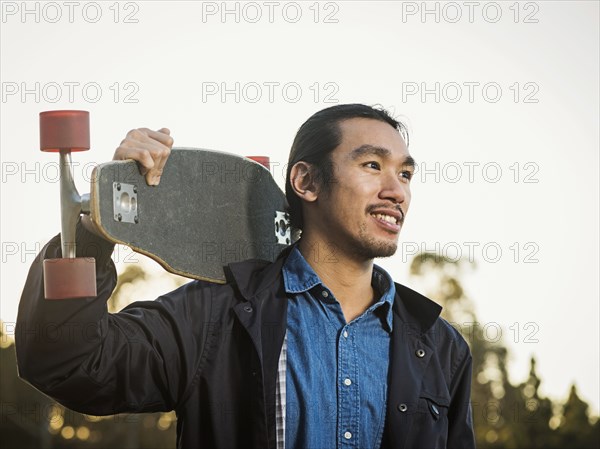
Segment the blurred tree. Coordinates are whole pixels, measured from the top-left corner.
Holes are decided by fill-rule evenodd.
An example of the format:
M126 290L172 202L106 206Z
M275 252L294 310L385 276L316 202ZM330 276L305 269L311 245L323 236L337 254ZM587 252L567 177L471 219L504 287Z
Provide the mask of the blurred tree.
M53 401L17 377L16 355L12 338L4 332L5 327L3 323L0 330L0 433L0 446L8 448L30 448L43 449L52 447L51 442L51 436L48 432L46 417L47 412L52 406Z
M107 303L109 312L112 313L117 312L130 303L130 301L122 299L122 292L124 287L130 285L140 282L144 282L147 278L147 272L138 264L126 264L124 270L119 274L115 288Z
M77 448L104 449L108 447L121 448L142 448L155 449L176 447L176 417L175 412L143 414L124 414L99 417L80 414L65 408L22 380L18 377L13 338L3 332L6 326L2 325L0 332L0 436L0 447L10 449L42 449L51 448L66 449ZM124 270L120 273L116 287L108 301L109 312L114 312L129 304L124 298L123 290L127 286L135 286L149 280L147 272L141 264L125 264ZM164 272L152 278L168 290L177 287L190 280Z
M470 346L473 358L472 404L476 440L478 448L510 449L517 448L600 448L599 420L592 424L588 417L588 405L579 399L574 389L564 408L562 421L557 415L561 407L538 393L541 380L536 371L535 359L531 357L530 376L525 382L517 386L512 385L509 380L507 364L508 352L501 339L502 331L498 323L478 324L472 301L466 296L460 280L466 268L473 269L475 264L461 259L455 260L432 253L421 253L411 261L410 274L417 278L428 296L443 306L442 316L461 333Z
M535 369L535 359L533 356L530 361L530 374L528 379L516 388L518 395L511 406L511 411L513 414L513 421L511 427L511 433L510 437L507 441L510 447L518 448L523 447L556 447L556 438L554 430L551 429L550 422L553 416L553 411L552 402L546 398L542 398L539 394L539 388L541 381Z
M561 447L567 447L575 449L592 448L596 448L600 447L600 421L597 417L589 418L589 407L587 403L579 398L575 385L572 384L568 398L562 409L562 414L558 431L558 441ZM594 421L593 425L590 421Z

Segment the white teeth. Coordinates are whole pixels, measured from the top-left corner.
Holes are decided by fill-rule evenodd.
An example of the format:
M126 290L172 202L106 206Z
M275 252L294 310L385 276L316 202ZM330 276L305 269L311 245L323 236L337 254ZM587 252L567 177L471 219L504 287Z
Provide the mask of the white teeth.
M394 217L382 214L373 214L376 218L387 222L393 224L397 224L397 219Z

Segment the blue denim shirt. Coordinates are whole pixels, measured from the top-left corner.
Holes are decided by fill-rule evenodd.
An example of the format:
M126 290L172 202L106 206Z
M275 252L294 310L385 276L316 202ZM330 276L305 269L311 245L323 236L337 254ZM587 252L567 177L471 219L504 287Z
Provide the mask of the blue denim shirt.
M378 266L374 267L372 284L381 297L361 315L347 324L340 304L295 247L283 267L284 282L288 298L285 449L304 448L379 448L385 421L390 343L392 327L392 306L395 294L394 284L388 273Z

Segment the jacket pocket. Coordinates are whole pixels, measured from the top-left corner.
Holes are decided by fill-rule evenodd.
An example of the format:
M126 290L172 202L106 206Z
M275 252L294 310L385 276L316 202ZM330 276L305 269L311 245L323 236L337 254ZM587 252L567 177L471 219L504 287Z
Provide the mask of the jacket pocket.
M434 421L437 421L443 418L447 417L449 406L449 398L437 396L426 392L422 392L420 396L420 401L419 408L421 412L430 414Z
M413 417L410 433L406 443L406 447L434 449L443 449L447 447L448 429L448 424L449 398L445 397L441 397L422 391L419 396L417 403L416 412Z
M423 415L425 420L424 427L429 429L433 444L427 447L441 448L445 448L447 445L448 429L448 414L450 402L448 397L432 395L425 392L421 392L420 399L426 409L426 413Z
M428 398L426 398L429 410L430 411L432 416L436 421L440 418L440 414L445 412L447 408L443 406Z

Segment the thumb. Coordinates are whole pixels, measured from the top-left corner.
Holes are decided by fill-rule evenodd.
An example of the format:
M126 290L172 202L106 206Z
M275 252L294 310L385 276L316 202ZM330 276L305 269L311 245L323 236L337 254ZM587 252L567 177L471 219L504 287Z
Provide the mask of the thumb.
M170 130L167 128L162 128L157 131L164 134L170 135Z

